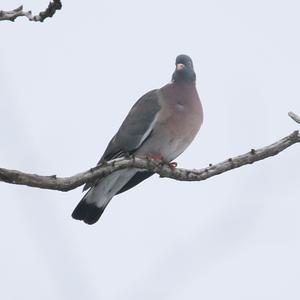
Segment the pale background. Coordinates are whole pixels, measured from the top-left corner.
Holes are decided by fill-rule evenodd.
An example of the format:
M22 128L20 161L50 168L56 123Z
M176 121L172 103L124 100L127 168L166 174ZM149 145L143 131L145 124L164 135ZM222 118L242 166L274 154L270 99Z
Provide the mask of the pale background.
M30 22L25 19L0 23L0 129L0 166L41 174L67 176L87 169L97 162L111 137L116 131L130 108L141 95L168 82L174 69L176 54L187 53L193 58L198 80L197 84L205 112L205 122L194 143L177 161L180 167L199 168L271 143L300 127L286 115L290 109L300 114L300 76L299 1L179 1L63 1L63 9L42 24ZM278 156L198 183L183 183L155 177L113 200L98 223L92 227L74 220L69 216L82 196L80 188L67 193L37 189L0 183L0 236L0 299L92 299L122 300L155 299L207 299L237 300L244 299L300 299L300 226L299 179L300 147L295 145ZM48 6L48 1L24 1L25 8L38 12ZM18 0L2 0L0 9L9 10L23 4Z

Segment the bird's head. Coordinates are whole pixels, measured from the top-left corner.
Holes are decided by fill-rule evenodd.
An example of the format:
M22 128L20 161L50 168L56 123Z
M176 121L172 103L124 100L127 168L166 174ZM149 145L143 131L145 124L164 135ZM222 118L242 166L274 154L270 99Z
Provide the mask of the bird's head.
M176 68L172 76L172 81L175 82L195 82L196 78L196 75L194 71L192 59L187 55L181 54L183 55L178 55L175 62Z

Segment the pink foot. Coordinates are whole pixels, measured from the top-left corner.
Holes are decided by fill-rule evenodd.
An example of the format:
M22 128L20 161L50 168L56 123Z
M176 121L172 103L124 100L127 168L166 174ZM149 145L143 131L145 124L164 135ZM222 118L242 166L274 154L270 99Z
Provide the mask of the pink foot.
M162 164L165 164L169 166L171 170L171 171L175 171L175 170L177 166L177 162L168 162L163 159L161 155L157 155L149 154L145 157L148 158L146 159L153 160Z
M169 166L172 172L173 171L174 172L175 171L178 164L176 163L178 162L172 162L167 164L169 165Z

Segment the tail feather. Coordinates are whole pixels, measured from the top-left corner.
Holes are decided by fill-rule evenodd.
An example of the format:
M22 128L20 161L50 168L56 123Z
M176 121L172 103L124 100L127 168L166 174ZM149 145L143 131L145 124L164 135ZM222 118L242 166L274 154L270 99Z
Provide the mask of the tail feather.
M72 214L72 217L77 220L81 220L85 222L87 224L91 225L97 222L101 216L106 206L102 207L98 207L95 203L89 203L83 198L78 204L74 210Z
M81 220L88 224L93 224L97 222L108 204L113 197L115 195L121 190L137 171L133 169L128 170L121 170L114 173L104 178L98 183L94 186L90 188L82 199L73 211L72 216L74 219ZM124 190L130 188L126 186ZM132 184L131 183L130 187L134 186ZM135 181L134 185L137 184Z

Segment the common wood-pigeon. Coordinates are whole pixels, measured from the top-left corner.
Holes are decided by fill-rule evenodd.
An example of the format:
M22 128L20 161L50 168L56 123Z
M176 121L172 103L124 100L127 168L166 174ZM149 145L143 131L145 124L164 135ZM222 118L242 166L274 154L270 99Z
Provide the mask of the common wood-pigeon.
M130 110L128 114L117 133L111 140L98 164L117 158L132 155L139 157L148 157L161 160L168 163L180 155L191 143L199 130L203 120L203 109L195 85L196 77L191 58L186 55L178 55L175 62L176 68L172 76L172 82L159 89L152 90L141 97ZM97 222L111 199L116 195L130 189L152 175L152 172L135 169L127 169L117 171L99 180L88 182L84 187L84 191L88 190L71 215L74 219L81 220L88 224L93 224Z

